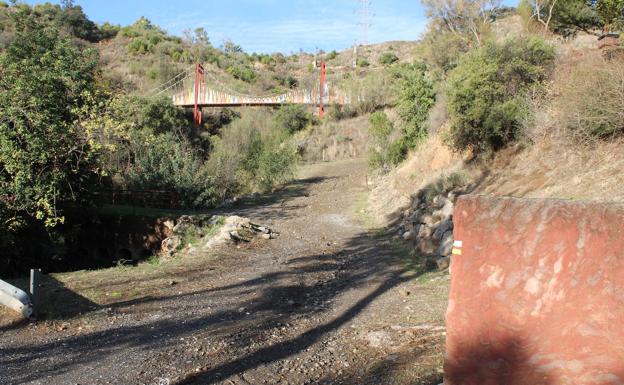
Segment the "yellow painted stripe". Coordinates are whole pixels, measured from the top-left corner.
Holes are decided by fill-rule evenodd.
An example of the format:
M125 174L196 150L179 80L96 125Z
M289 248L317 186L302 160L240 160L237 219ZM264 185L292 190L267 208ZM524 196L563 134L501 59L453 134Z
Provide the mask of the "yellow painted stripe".
M461 256L462 254L462 250L460 249L455 248L452 250L452 254L455 255Z

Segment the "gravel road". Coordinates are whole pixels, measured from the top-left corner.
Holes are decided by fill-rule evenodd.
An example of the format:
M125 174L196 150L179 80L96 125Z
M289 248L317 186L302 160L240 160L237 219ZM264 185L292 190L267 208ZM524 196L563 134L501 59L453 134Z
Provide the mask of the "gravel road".
M279 231L281 237L238 249L231 247L220 250L202 266L178 271L158 293L96 307L88 314L59 321L40 321L24 325L0 327L0 384L310 384L439 384L444 336L443 317L445 311L448 277L442 273L420 275L400 258L401 251L394 240L366 229L354 208L367 194L365 161L356 160L307 166L301 178L279 193L231 209L232 214L245 216ZM126 283L130 286L141 284L138 280Z

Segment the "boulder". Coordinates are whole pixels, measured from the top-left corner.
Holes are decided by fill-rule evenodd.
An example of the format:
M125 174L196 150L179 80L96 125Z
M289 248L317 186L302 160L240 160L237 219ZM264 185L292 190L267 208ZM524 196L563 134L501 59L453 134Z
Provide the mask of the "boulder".
M181 237L177 235L173 235L173 236L167 238L162 241L161 246L161 253L165 256L171 256L180 247L182 242L182 238Z
M438 249L438 254L443 257L446 257L452 255L452 252L454 240L452 231L448 230L449 231L445 232L441 239L441 241L440 245Z
M451 200L446 200L446 202L440 211L444 218L452 218L454 211L454 204Z
M428 238L420 238L418 243L418 247L419 249L422 253L431 255L432 253L433 255L436 250L436 248L432 240Z
M189 230L189 229L195 225L195 221L194 220L191 216L187 215L183 215L178 219L176 224L173 228L174 235L175 234L183 234Z
M453 229L453 223L451 219L447 219L440 222L438 224L435 228L435 230L432 235L433 239L437 241L441 241L442 240L444 236L448 231Z
M421 225L419 228L418 234L418 238L423 239L431 237L432 233L432 228L426 225Z
M421 218L421 223L430 228L434 226L435 222L434 218L430 215L426 215Z
M445 270L449 268L450 266L450 257L442 257L438 259L437 259L436 263L439 270Z
M411 231L405 231L407 232L403 233L402 238L407 241L407 240L411 240L415 239L415 233Z

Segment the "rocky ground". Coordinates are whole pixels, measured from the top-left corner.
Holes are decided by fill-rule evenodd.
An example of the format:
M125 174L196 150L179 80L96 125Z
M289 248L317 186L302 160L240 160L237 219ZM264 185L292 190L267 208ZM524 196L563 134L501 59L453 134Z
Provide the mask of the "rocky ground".
M360 160L307 166L300 179L281 192L242 203L223 214L242 216L267 226L281 234L274 240L259 239L237 246L225 246L189 258L179 257L158 267L149 265L95 272L82 272L56 276L58 312L49 314L46 320L24 324L9 324L6 314L0 316L0 384L397 384L440 384L445 330L443 321L447 296L448 276L445 272L423 273L402 241L370 228L360 213L367 196L366 161Z

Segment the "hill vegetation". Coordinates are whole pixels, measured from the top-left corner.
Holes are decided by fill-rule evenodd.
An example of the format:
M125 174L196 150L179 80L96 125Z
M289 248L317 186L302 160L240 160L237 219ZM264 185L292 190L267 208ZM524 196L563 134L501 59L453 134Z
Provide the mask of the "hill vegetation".
M464 190L518 196L544 196L571 199L621 199L621 194L615 192L620 181L613 177L622 159L615 155L621 146L624 127L622 118L624 47L611 43L600 50L598 37L612 38L623 29L624 3L620 1L523 0L516 9L502 7L498 1L437 2L423 1L431 20L417 50L424 69L424 76L432 85L436 98L423 125L423 138L397 168L381 167L384 171L371 197L371 209L381 220L395 219L386 215L413 203L412 198L427 189L460 174ZM387 140L384 145L377 143L371 154L371 164L380 166L379 156L393 147ZM375 117L370 121L371 137L375 139L378 131L388 132L386 120ZM592 167L602 178L590 177Z
M96 215L101 204L107 203L108 191L138 191L175 196L174 208L198 210L213 207L242 194L271 190L292 177L297 161L297 151L292 135L317 122L306 109L287 106L275 113L251 111L239 113L225 110L208 117L205 126L195 127L184 110L174 107L168 98L150 96L147 89L177 74L179 70L196 61L212 63L231 84L248 83L277 92L297 85L297 80L282 78L274 71L255 72L252 67L258 63L270 67L286 61L283 55L248 55L230 41L220 48L213 48L204 30L197 30L183 38L171 36L143 17L131 26L96 25L87 18L80 7L67 0L61 5L44 4L34 6L0 3L0 222L0 248L9 251L1 257L9 272L27 265L49 267L53 257L62 258L73 231L78 231L85 212ZM118 49L121 60L111 60Z

